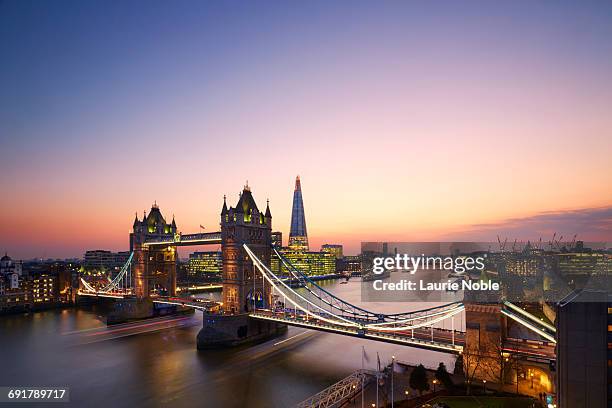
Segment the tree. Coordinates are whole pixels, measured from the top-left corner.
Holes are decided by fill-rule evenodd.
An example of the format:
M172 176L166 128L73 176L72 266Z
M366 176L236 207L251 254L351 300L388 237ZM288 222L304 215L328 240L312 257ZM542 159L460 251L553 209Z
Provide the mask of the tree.
M514 377L513 381L515 382L516 390L516 394L519 395L519 376L523 366L522 367L522 362L520 358L519 357L515 355L511 355L508 362L507 363L507 367L511 370L513 371Z
M410 387L419 391L419 394L422 395L423 391L428 391L430 387L427 376L427 372L425 368L422 364L420 364L413 369L410 375L409 382Z
M461 356L465 379L466 385L466 394L470 396L471 386L481 365L483 358L482 354L480 350L480 346L470 346L466 345L463 350Z
M452 389L454 385L451 377L447 370L447 369L444 363L440 362L438 367L435 373L435 377L447 390L451 390Z
M486 362L483 366L488 375L489 379L498 383L498 391L502 392L508 370L511 364L511 357L509 353L504 352L502 343L500 338L500 342L492 342L488 344L484 354L486 355Z

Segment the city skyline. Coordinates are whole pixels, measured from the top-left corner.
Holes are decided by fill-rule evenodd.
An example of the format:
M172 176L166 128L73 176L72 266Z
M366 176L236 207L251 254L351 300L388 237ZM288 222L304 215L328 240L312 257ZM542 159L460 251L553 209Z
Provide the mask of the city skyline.
M5 58L0 66L0 133L3 155L0 180L7 191L0 214L0 250L16 258L49 257L81 257L86 249L126 250L135 210L140 215L156 200L167 218L174 214L180 231L216 230L224 193L234 202L247 178L259 203L269 198L274 230L289 231L294 176L302 176L310 244L339 243L354 254L362 241L396 240L495 240L497 234L511 238L548 240L555 233L590 241L612 241L612 166L610 162L612 119L608 113L612 100L612 5L603 2L586 4L514 2L510 4L471 2L440 7L393 2L382 5L313 2L288 6L263 2L243 5L188 3L172 7L162 2L137 3L68 2L40 4L0 1L0 51Z
M466 225L455 231L446 231L438 235L427 235L416 236L408 234L402 235L371 235L376 239L362 239L357 236L353 240L345 241L329 239L325 236L317 235L309 240L313 242L312 249L317 251L323 244L342 244L346 254L359 254L362 242L383 241L402 241L403 237L414 237L406 241L433 241L437 240L494 242L497 237L526 242L530 240L536 243L539 237L546 243L554 236L558 239L562 238L568 242L576 235L576 239L593 242L609 242L612 225L612 207L597 208L562 211L547 211L528 217L501 220L495 223L489 223ZM22 259L49 258L82 258L86 250L95 250L126 251L129 246L120 244L115 246L111 244L103 247L84 247L81 252L60 256L48 255L21 256ZM142 218L143 213L149 213L152 208L158 207L166 219L170 213L155 201L148 208L135 214L138 219ZM290 209L289 220L286 224L286 229L274 227L273 231L281 231L285 237L284 244L288 244L292 215ZM183 229L179 223L178 231L182 233L195 232L202 229L202 224L190 230ZM190 252L198 250L181 250L181 259L186 259ZM218 224L213 224L216 228L205 226L203 230L210 232L218 230ZM173 213L167 221L174 221L177 215ZM15 258L15 253L5 249L3 253L9 253ZM274 209L272 206L273 220L277 222ZM240 199L240 193L236 193L235 200ZM258 195L254 192L256 199Z

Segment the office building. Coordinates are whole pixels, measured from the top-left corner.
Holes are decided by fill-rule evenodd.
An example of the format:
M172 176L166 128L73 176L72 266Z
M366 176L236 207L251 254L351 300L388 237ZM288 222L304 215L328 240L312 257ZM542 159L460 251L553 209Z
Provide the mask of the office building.
M222 255L221 251L204 251L202 252L195 252L189 255L189 259L187 265L187 275L190 280L202 280L214 278L221 279L222 269Z
M272 240L272 244L274 247L281 248L282 246L282 232L278 231L276 231L271 233Z
M284 248L279 252L286 258L288 262L302 272L310 276L318 276L334 274L336 273L336 259L331 253L322 252L296 251L289 247L290 248ZM289 273L283 265L280 269L280 273L286 275ZM280 267L276 262L272 262L272 266L273 270Z
M337 260L342 259L343 255L343 246L339 244L323 244L321 248L321 252L324 252L332 254Z

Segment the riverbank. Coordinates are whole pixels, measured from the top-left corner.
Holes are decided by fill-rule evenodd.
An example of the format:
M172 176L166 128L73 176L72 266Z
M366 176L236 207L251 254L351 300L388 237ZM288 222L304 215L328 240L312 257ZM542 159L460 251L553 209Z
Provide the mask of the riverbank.
M70 309L78 306L74 303L44 303L42 304L29 304L14 306L7 308L0 309L0 316L17 315L57 309Z

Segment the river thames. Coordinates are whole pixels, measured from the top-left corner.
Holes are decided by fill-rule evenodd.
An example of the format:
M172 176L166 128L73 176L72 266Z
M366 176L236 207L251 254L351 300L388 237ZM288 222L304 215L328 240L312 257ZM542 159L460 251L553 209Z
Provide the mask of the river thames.
M446 354L290 327L286 335L260 344L231 349L196 351L196 336L202 325L202 314L153 319L132 324L107 327L95 308L90 310L78 309L56 310L0 317L0 386L69 386L72 406L124 407L173 405L179 407L291 407L360 368L362 363L362 345L366 351L366 368L375 368L378 352L382 365L387 364L393 354L400 361L434 367L443 361L451 371L455 357ZM330 291L352 303L363 306L370 310L390 313L432 307L432 303L361 303L360 280L351 280L348 284L332 281L321 283ZM216 293L204 296L220 296Z

